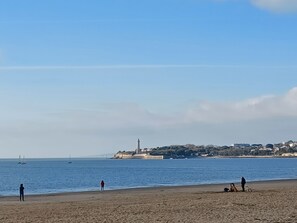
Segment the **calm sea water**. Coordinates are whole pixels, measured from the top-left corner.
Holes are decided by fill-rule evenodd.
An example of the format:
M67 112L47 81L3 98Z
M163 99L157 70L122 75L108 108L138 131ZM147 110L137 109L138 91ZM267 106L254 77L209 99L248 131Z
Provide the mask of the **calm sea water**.
M0 195L17 195L19 184L24 183L26 194L38 194L62 192L99 190L99 182L103 179L106 184L106 189L112 189L161 186L178 185L195 185L213 183L222 183L239 182L242 175L249 181L280 179L293 179L297 178L297 159L271 159L267 158L263 159L235 159L198 159L176 160L121 160L101 159L93 160L73 159L71 164L68 164L68 160L27 160L27 164L23 165L19 165L17 160L0 160Z

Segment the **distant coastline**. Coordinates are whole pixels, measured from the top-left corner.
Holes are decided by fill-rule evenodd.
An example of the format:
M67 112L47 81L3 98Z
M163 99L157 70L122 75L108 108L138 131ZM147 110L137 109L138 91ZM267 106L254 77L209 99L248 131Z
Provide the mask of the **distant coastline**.
M115 154L113 158L116 159L155 159L160 160L164 159L163 155L151 155L148 153L141 153L139 154L127 152L119 152Z
M113 158L116 159L182 159L205 158L297 158L297 142L292 140L285 142L273 144L250 144L244 143L234 144L230 146L202 145L197 146L192 144L180 145L175 145L152 148L148 149L149 148L140 149L140 141L138 138L138 146L136 150L120 151L115 154Z
M151 155L149 150L145 148L146 149L141 149L140 144L140 139L138 139L137 144L137 149L134 150L136 151L120 151L114 155L113 159L156 159L160 160L164 159L164 156L160 154L161 155Z

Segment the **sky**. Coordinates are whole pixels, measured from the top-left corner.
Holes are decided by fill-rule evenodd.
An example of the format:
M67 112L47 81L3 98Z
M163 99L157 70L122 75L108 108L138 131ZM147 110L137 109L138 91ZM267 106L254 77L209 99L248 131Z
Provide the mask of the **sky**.
M30 158L110 156L120 150L134 150L137 146L137 139L141 139L141 148L149 148L168 145L198 144L230 145L234 143L275 143L297 139L297 0L101 0L69 0L62 1L11 0L0 2L0 158L16 158L20 155Z

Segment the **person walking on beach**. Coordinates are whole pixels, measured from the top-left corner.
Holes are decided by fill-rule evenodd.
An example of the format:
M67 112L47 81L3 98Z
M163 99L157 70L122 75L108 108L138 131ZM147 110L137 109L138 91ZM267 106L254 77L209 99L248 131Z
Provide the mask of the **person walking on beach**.
M24 184L20 184L19 193L20 191L20 201L24 201L24 189L25 189L23 185Z
M244 177L241 178L241 183L242 191L244 192L245 191L245 187L246 181Z
M103 180L102 180L100 184L101 186L101 191L104 191L104 186L105 184Z

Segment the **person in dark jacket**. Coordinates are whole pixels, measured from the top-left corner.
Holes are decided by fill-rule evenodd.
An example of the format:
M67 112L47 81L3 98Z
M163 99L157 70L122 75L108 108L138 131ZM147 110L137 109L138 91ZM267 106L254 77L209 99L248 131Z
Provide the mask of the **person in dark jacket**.
M24 184L20 184L19 193L20 191L20 201L24 201L24 189L25 189L23 185Z
M244 177L241 178L241 183L242 191L244 192L245 191L245 187L246 181Z
M100 184L101 184L101 191L105 190L104 189L104 186L105 184L103 180L102 180Z

